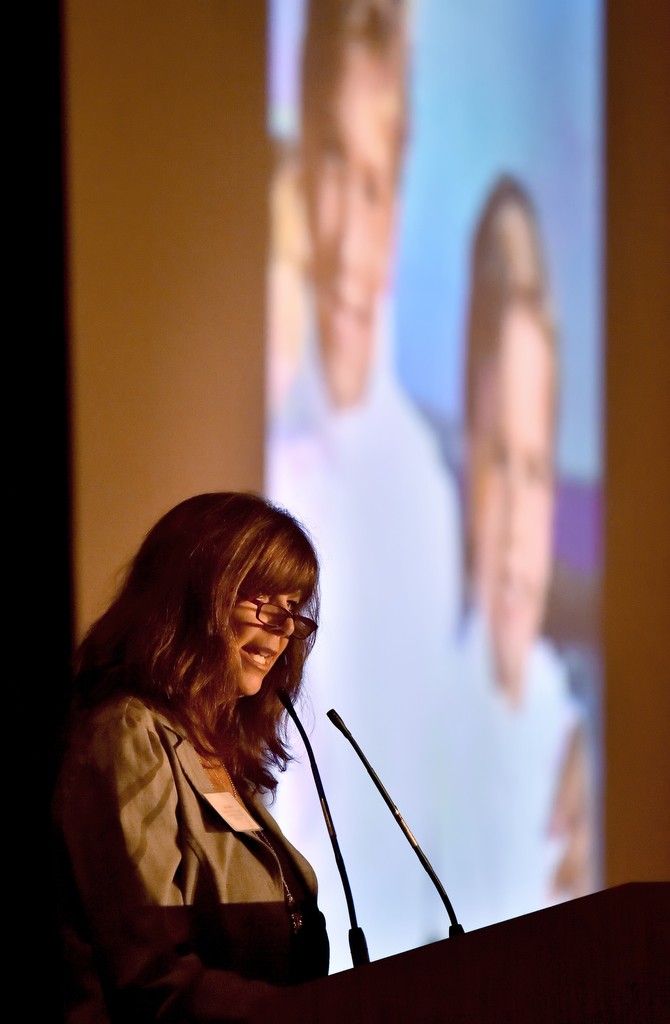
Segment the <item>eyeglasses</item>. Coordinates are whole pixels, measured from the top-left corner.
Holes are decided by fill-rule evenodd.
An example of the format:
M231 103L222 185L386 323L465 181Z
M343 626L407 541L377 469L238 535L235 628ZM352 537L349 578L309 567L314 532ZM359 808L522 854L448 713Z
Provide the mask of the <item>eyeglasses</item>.
M317 630L317 623L309 618L292 612L282 607L270 604L257 599L247 598L248 603L256 605L256 617L261 624L270 631L285 636L292 635L298 639L305 639ZM288 620L292 620L293 626L292 631L288 624Z

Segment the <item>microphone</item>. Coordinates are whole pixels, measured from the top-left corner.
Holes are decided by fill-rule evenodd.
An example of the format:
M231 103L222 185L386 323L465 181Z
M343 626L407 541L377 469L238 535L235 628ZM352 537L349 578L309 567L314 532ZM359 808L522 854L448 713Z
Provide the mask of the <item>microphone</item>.
M356 967L370 962L366 939L362 930L358 925L350 886L339 844L330 813L324 790L311 745L306 733L285 690L278 689L278 697L299 731L306 749L325 821L343 886L350 919L349 944L353 966Z
M450 920L449 937L464 934L464 929L458 921L446 891L408 826L358 744L336 711L332 709L327 712L327 716L352 745L383 798L393 814L397 822L436 888L448 913Z

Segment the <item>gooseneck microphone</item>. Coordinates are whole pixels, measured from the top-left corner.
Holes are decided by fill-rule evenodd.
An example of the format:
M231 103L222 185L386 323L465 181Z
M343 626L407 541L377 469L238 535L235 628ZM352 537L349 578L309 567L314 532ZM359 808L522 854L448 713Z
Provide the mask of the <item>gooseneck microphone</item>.
M299 731L306 749L324 817L344 891L350 919L349 942L353 966L356 967L370 962L366 939L362 930L358 925L349 881L320 776L311 745L306 733L285 690L279 688L278 697Z
M337 712L333 708L327 712L327 716L352 745L383 798L393 814L397 822L438 891L450 919L449 937L464 934L464 929L458 921L449 897L435 872L403 818L398 808L393 802L365 755Z

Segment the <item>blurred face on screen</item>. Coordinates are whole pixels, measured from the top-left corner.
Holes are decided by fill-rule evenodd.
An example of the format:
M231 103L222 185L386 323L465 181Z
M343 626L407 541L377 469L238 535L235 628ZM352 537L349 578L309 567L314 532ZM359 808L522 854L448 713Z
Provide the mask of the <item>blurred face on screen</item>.
M554 371L553 354L543 325L528 307L519 302L509 306L503 318L498 354L480 371L470 452L473 494L473 563L475 591L489 628L497 680L513 703L522 697L524 671L528 652L541 628L551 571L554 499Z
M312 269L321 355L331 402L338 407L357 405L364 396L374 354L375 331L381 296L386 287L390 269L396 202L401 83L397 69L360 43L351 44L342 57L339 78L321 114L306 130L304 168Z

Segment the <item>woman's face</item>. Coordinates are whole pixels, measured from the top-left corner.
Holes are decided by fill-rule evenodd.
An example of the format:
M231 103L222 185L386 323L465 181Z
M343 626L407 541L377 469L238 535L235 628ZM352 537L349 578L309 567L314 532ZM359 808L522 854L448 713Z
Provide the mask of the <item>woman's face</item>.
M283 635L262 624L257 617L258 607L254 600L240 600L234 607L232 615L232 624L240 659L239 696L251 696L258 693L265 677L285 650L288 644L293 625L291 619L287 618L285 626L288 635ZM300 603L300 592L280 594L259 594L255 599L289 611L297 611Z

